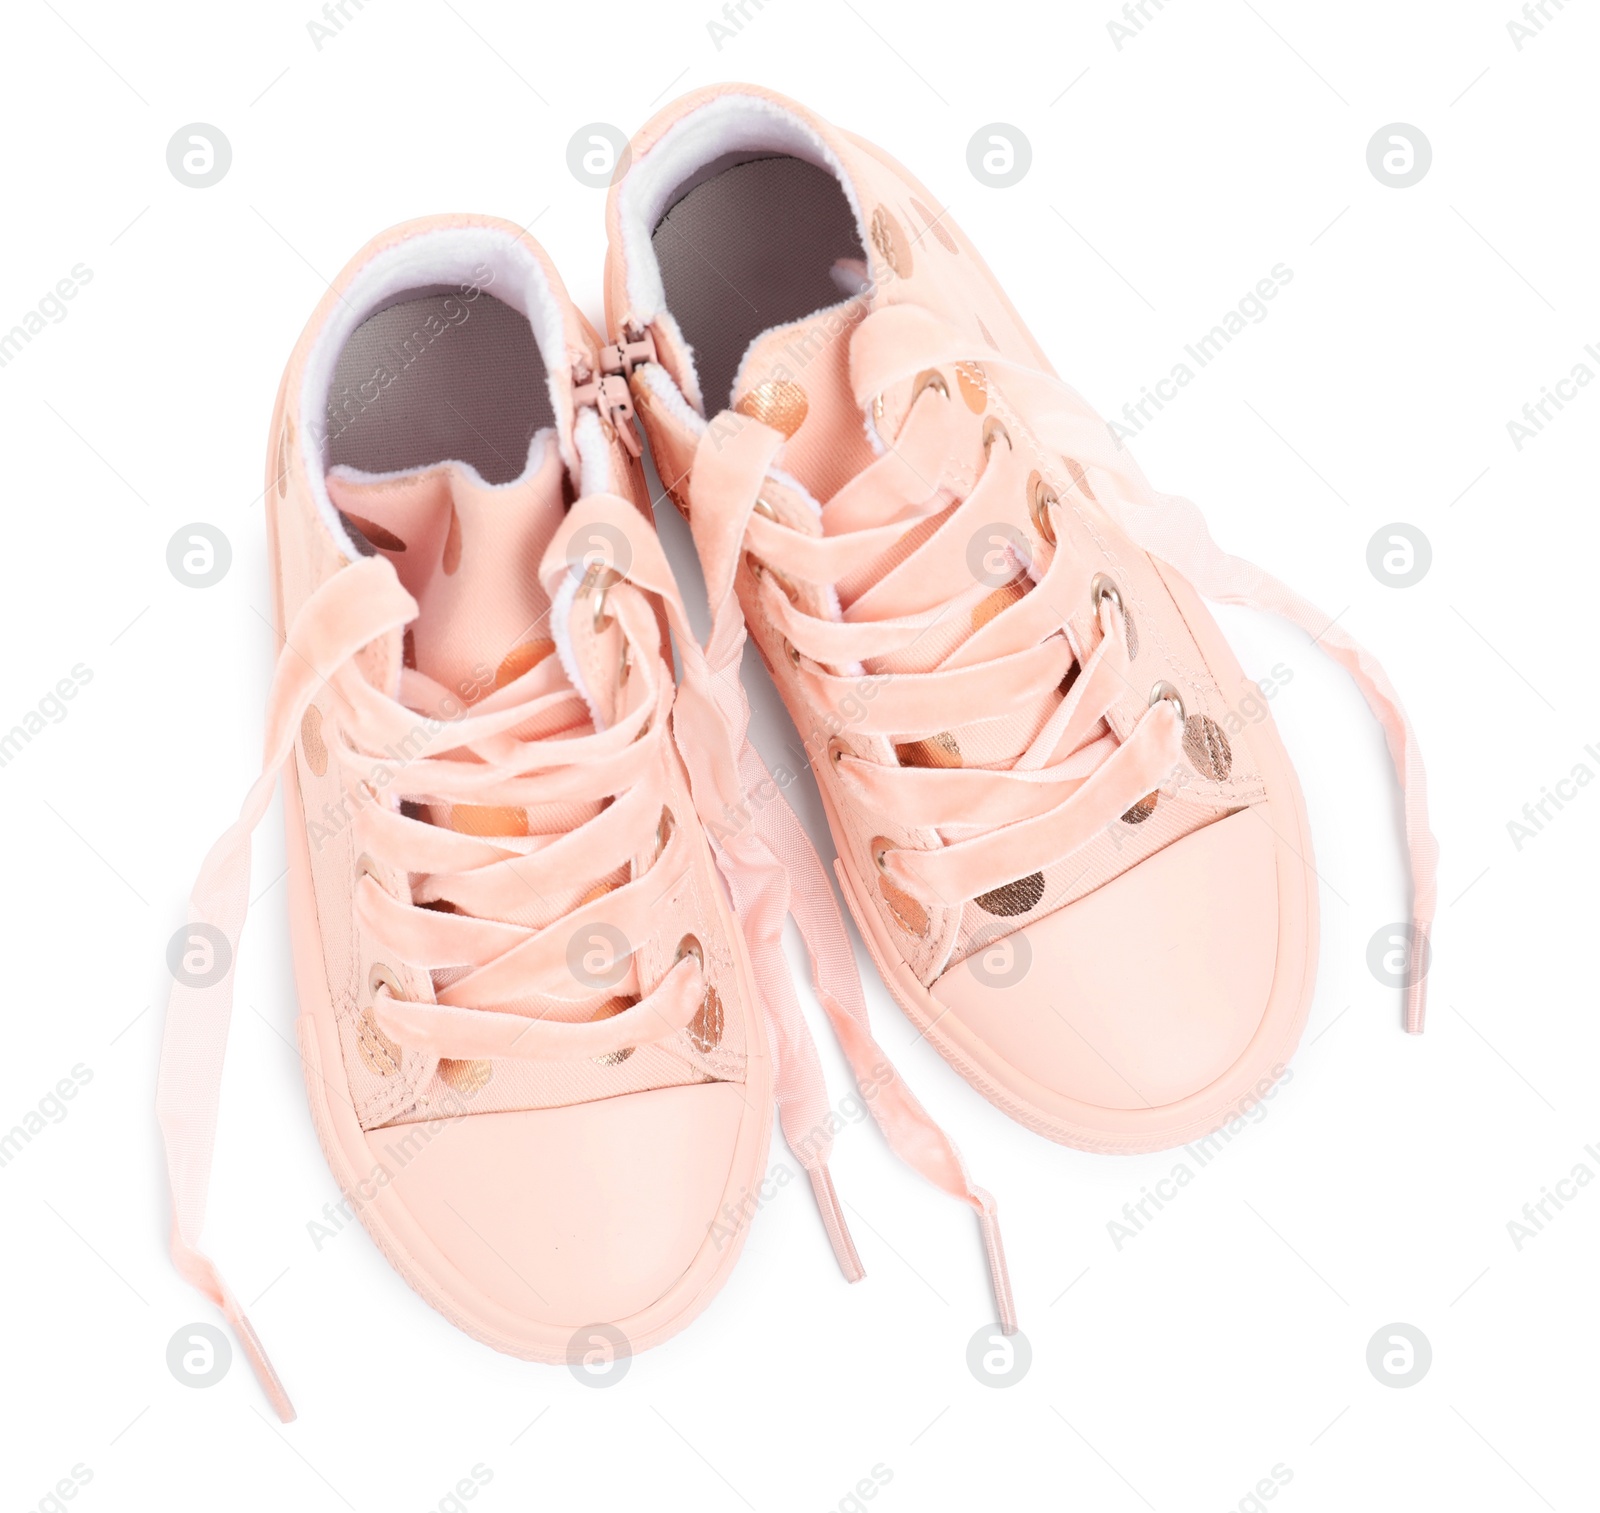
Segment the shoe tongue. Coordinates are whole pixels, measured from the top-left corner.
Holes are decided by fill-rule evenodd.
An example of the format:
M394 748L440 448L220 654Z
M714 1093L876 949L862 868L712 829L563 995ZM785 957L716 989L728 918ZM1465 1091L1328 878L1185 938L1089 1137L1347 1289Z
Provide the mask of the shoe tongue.
M771 329L752 340L735 380L731 406L788 437L781 464L817 499L823 502L875 459L854 398L850 377L850 337L866 312L865 299L858 297L790 324Z
M418 617L404 632L403 663L435 680L469 706L552 657L550 690L568 685L552 655L556 651L551 602L537 575L540 562L566 511L566 471L550 435L522 478L508 485L488 486L473 470L453 461L405 475L375 477L339 467L327 475L327 488L359 549L387 557L420 607ZM438 803L422 805L418 816L463 832L488 836L558 835L598 813L599 804L560 802L529 809ZM530 905L521 922L542 919L547 900ZM580 716L570 734L583 734L589 723ZM580 688L593 711L595 698Z
M389 558L421 611L405 635L405 661L470 703L517 677L553 650L548 600L537 573L544 550L563 518L565 469L554 446L547 443L521 479L506 485L488 486L472 470L454 462L403 475L375 477L339 467L328 473L327 488L358 546Z

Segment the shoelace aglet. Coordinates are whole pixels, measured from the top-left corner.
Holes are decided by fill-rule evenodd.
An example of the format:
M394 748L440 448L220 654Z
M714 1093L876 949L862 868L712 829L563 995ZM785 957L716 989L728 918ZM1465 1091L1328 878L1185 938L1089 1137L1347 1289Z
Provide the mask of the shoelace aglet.
M222 1305L224 1314L232 1326L236 1336L263 1390L281 1421L285 1423L293 1422L298 1415L248 1318L230 1296Z
M826 1164L820 1163L807 1169L822 1221L845 1279L852 1283L863 1280L865 1272L842 1212L841 1206Z
M978 1214L983 1243L988 1261L997 1313L997 1320L1004 1335L1014 1335L1018 1329L1014 1300L997 1216L991 1203Z
M1411 946L1407 979L1404 991L1404 1028L1407 1034L1421 1034L1424 1029L1427 992L1426 974L1429 963L1430 946L1428 926L1414 920L1411 935Z

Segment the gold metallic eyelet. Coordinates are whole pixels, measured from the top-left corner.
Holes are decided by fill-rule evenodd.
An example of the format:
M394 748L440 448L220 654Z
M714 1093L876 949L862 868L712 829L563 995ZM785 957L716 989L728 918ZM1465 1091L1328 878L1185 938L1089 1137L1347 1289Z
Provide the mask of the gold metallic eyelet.
M848 751L843 742L835 738L829 741L827 749L828 755L834 766L839 766Z
M656 834L657 846L655 856L658 860L666 849L674 832L675 824L674 817L670 809L663 807Z
M949 399L949 388L942 374L935 369L921 371L915 378L910 403L914 406L921 393L929 389L934 389Z
M704 978L705 965L701 943L691 933L680 940L674 958L674 964L691 955L701 966L704 983L704 994L696 1013L685 1029L692 1045L703 1054L709 1053L722 1041L725 1027L725 1017L719 994L710 981Z
M754 508L755 512L775 523L781 523L779 515L773 505L763 497L757 497Z
M982 430L982 447L986 462L994 444L997 439L1004 439L1009 452L1013 447L1007 428L997 417L991 415L985 419Z
M1091 582L1090 593L1092 606L1097 613L1103 600L1110 599L1120 611L1125 608L1119 587L1109 575L1102 573L1097 573Z
M398 979L392 969L383 963L375 961L369 971L368 986L369 996L375 1000L380 986L388 989L392 997L399 998L402 992Z
M580 599L594 595L592 628L597 634L609 628L614 622L614 617L607 614L605 607L609 588L621 579L621 574L601 563L592 563L587 570L576 597Z
M1030 474L1027 483L1027 491L1030 514L1036 530L1046 543L1053 546L1056 542L1055 528L1049 512L1050 508L1058 502L1058 496L1044 481L1041 474L1036 471Z
M1184 705L1179 691L1169 682L1163 680L1157 682L1152 688L1149 699L1149 704L1152 708L1159 703L1165 701L1173 704L1180 724L1185 720Z
M879 891L890 916L904 933L918 939L925 938L930 927L927 911L915 898L898 887L888 878L886 866L887 853L895 846L888 838L880 836L871 840L870 849L875 864L880 874Z
M799 667L801 663L801 653L792 643L785 640L785 646L788 659L793 666Z

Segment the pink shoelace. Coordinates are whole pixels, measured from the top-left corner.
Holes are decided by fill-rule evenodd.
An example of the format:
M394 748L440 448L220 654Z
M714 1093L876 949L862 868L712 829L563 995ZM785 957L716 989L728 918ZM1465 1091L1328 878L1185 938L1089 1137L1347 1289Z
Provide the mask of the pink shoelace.
M749 948L776 1057L776 1093L784 1135L808 1174L841 1269L852 1282L864 1275L827 1170L834 1129L824 1079L780 946L784 919L793 914L810 953L816 990L882 1130L902 1159L978 1211L1003 1328L1016 1328L993 1199L968 1183L958 1153L901 1082L871 1035L853 955L818 856L746 738L749 711L737 673L744 628L724 635L715 666L699 648L653 528L626 499L592 494L575 504L546 554L540 575L553 594L570 569L564 551L574 534L601 526L626 538L633 557L624 577L586 578L579 590L622 626L629 676L648 679L647 695L607 729L572 735L589 717L552 656L452 718L446 689L411 668L401 674L398 700L373 687L356 662L361 649L411 623L419 609L384 558L364 558L336 572L302 606L287 634L269 694L263 766L235 821L208 853L190 899L188 922L224 936L226 969L215 982L174 980L164 1030L157 1099L173 1199L172 1255L177 1269L227 1316L276 1412L287 1422L295 1410L238 1301L200 1246L209 1188L237 952L248 906L251 844L313 696L334 694L323 728L331 760L369 800L356 808L354 842L362 863L354 898L360 921L396 959L421 970L456 969L432 1002L401 997L394 982L374 982L375 1023L403 1046L447 1058L592 1058L665 1036L689 1023L704 997L700 961L685 955L639 1003L600 1021L547 1017L582 1010L565 957L572 931L592 918L620 927L630 941L650 938L649 904L688 862L683 833L664 819L663 742L669 720ZM526 838L462 834L401 812L404 798L513 807L610 802L567 832ZM505 923L558 862L602 877L648 849L655 834L655 861L636 879L534 925ZM651 594L663 601L682 656L684 680L675 697ZM380 875L424 875L408 899L389 892ZM533 1012L503 1012L510 1000Z
M929 483L953 476L939 414L922 409L952 402L944 382L917 383L898 436L823 507L821 536L788 527L770 500L793 494L793 481L773 467L783 438L728 411L697 449L690 481L691 520L719 617L711 646L727 645L740 609L731 589L739 554L747 551L759 575L762 604L783 634L810 703L839 725L844 707L853 702L852 730L888 737L1005 716L1062 679L1074 660L1062 630L1069 552L1053 550L1032 590L1007 611L1011 651L985 657L978 632L935 672L898 672L879 680L863 715L856 695L863 676L831 673L903 651L934 627L974 579L963 550L966 533L928 533L933 518L960 501L954 489ZM923 903L958 904L1073 854L1171 776L1181 756L1183 721L1177 689L1157 697L1120 742L1103 720L1112 702L1130 686L1127 618L1115 589L1096 594L1099 639L1050 719L1009 767L894 766L860 756L837 740L827 747L843 781L873 807L914 827L977 829L931 851L878 846L873 860L893 887ZM941 368L977 362L1007 376L1006 397L1043 454L1072 459L1073 488L1106 503L1136 544L1173 565L1207 598L1277 613L1301 628L1348 670L1384 730L1403 794L1412 888L1412 938L1403 1023L1412 1034L1423 1029L1428 942L1436 904L1437 845L1428 826L1425 777L1415 733L1378 662L1316 608L1256 566L1219 551L1190 501L1156 494L1089 405L1061 381L960 333L923 307L902 303L873 310L852 331L850 365L855 401L874 432L885 392ZM791 578L830 588L847 578L858 585L886 555L903 568L913 563L933 609L904 617L851 622L806 613L783 587ZM981 509L991 454L985 434L985 467L965 497ZM967 525L1008 518L998 498L996 514L968 516ZM1049 513L1036 523L1048 543L1056 536ZM1074 506L1070 496L1048 501L1047 513ZM1001 426L993 445L1019 446ZM909 557L900 543L922 528Z

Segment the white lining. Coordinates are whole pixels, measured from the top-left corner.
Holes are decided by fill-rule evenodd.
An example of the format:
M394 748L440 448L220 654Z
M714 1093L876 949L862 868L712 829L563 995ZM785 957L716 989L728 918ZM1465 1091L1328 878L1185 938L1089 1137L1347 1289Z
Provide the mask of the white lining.
M605 439L597 409L585 406L579 413L574 426L574 442L580 462L579 494L620 493L613 478L610 447Z
M647 363L637 370L654 397L659 399L674 421L697 436L708 430L708 423L700 413L691 406L667 370L659 364Z
M567 577L563 579L552 599L549 621L558 660L570 683L583 699L590 712L596 731L604 731L607 726L595 701L581 676L572 642L570 620L582 575L574 563Z
M510 231L477 226L440 228L421 232L377 254L359 273L334 307L307 355L300 393L301 448L308 488L327 529L351 561L359 555L326 491L322 423L338 357L357 328L372 312L409 290L440 284L475 285L527 317L546 369L558 440L571 422L571 398L565 379L568 363L564 313L537 257ZM564 459L575 472L578 461L562 448ZM537 449L530 447L530 466Z

